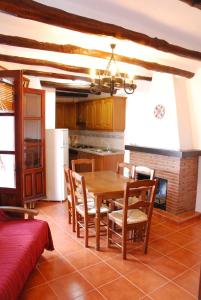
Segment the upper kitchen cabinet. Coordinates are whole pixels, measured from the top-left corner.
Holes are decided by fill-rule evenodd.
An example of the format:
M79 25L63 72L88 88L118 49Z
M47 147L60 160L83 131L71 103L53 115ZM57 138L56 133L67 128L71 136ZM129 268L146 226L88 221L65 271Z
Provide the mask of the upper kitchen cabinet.
M86 102L86 129L96 129L95 126L95 102L93 101L88 101L90 102Z
M96 100L94 102L94 113L95 117L93 127L92 129L102 130L115 131L124 131L125 129L125 109L126 99L122 97L109 97L104 99Z
M83 102L82 105L82 109L83 107L86 111L83 115L87 117L83 118L83 124L87 124L85 126L86 129L95 130L119 131L124 131L125 129L125 114L126 102L126 98L120 97L110 97L102 99Z
M76 120L76 124L78 129L86 129L86 123L87 111L87 107L86 102L78 102L77 105L77 109L76 114L77 112Z
M56 103L56 128L82 129L94 130L117 131L125 131L125 116L126 98L122 97L110 97L102 99L94 100L75 103Z
M24 154L24 166L23 170L24 182L24 198L25 202L33 200L38 199L45 196L45 130L45 93L43 90L24 88L23 91L23 126L24 130L23 134Z
M72 102L68 103L56 103L56 128L63 128L76 129L77 113L77 108L76 103Z

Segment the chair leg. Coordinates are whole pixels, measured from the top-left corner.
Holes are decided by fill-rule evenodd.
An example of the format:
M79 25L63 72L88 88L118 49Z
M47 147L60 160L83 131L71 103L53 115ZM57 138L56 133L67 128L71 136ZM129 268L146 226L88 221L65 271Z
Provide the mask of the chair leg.
M126 244L127 240L126 231L122 233L123 237L122 238L122 251L123 259L126 259L126 254L127 246L126 248L127 245Z
M75 210L72 209L72 228L73 232L76 232L76 223Z
M88 223L85 219L84 223L85 223L84 227L85 225L84 233L85 247L88 247Z
M79 220L79 216L77 212L76 213L76 229L77 237L80 237L80 226L78 220Z
M147 254L148 247L149 235L149 229L151 228L147 227L145 233L144 249L144 254Z
M110 226L112 222L111 221L107 215L107 247L109 248L111 243L110 242L111 236L112 238L112 233L110 229Z
M71 204L67 199L67 203L68 217L68 223L71 224Z

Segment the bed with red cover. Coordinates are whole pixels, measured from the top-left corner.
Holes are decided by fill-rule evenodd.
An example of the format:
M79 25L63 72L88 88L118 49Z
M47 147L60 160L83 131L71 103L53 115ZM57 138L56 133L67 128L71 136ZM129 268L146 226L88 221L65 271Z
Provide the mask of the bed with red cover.
M31 219L15 219L8 217L0 208L0 300L17 300L30 273L35 267L38 260L44 249L50 250L54 249L50 230L47 222L41 220Z

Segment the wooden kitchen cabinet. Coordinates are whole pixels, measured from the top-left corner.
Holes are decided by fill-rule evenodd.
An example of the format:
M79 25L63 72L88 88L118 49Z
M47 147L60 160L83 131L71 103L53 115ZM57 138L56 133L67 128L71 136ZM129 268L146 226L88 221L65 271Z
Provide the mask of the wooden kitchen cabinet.
M77 115L76 111L77 111L76 103L72 103L72 102L70 103L56 103L56 128L63 128L76 129L76 121Z
M103 129L107 130L120 131L124 131L125 129L125 117L126 103L126 99L122 97L108 97L110 98L103 99L103 106L102 123Z
M98 100L93 100L89 102L86 102L86 112L87 110L86 119L86 129L97 130L120 131L124 131L125 129L125 119L126 99L123 97L110 97Z
M98 101L94 101L94 116L95 114L94 123L94 129L99 129L99 130L103 129L103 107L104 105L103 101L97 100Z
M87 107L86 102L78 102L77 105L77 109L76 114L77 112L76 119L76 124L78 129L86 129L86 119L87 115L86 117L87 112L86 105Z
M94 130L117 131L125 131L125 118L126 98L122 97L107 97L107 98L82 102L78 103L56 103L56 128L82 129Z
M95 129L95 102L93 101L88 101L90 102L86 102L86 129Z
M78 151L78 158L82 159L84 158L91 159L95 159L95 169L96 171L109 170L116 172L117 163L119 162L123 162L124 160L124 154L103 155L93 154L82 151ZM85 172L90 171L84 166L82 166L80 170L79 168L79 172Z
M109 98L107 99L102 100L103 102L102 119L102 126L105 130L115 130L115 128L113 129L113 118L114 120L113 111L113 99Z
M64 128L64 104L62 103L56 103L56 126L54 127L59 128Z
M75 129L76 129L76 103L65 103L64 110L64 128Z

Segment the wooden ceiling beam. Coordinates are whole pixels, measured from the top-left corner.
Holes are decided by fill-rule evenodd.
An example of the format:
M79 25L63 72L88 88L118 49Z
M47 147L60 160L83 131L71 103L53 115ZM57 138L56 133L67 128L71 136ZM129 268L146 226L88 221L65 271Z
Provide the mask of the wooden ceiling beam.
M59 91L64 91L68 92L69 91L73 92L86 93L90 94L91 93L90 88L90 86L85 86L87 87L82 86L78 86L78 85L75 86L71 84L61 83L49 81L45 81L41 80L41 82L40 80L41 86L54 88ZM110 93L110 89L106 87L102 87L101 90L101 92L106 93ZM114 92L115 95L116 91L116 89ZM99 94L101 93L96 93Z
M80 73L88 74L90 73L90 69L88 68L71 66L46 60L35 59L22 57L0 54L0 61L4 61L22 64L31 65L43 66L56 68L64 71ZM195 74L192 72L169 66L164 65L152 62L148 62L135 59L132 59L133 63L135 60L135 64L140 66L149 70L153 70L159 72L163 72L172 74L188 78L192 78ZM104 74L104 70L96 70L101 73L99 74Z
M179 0L193 7L195 7L199 9L201 9L201 1L199 0Z
M82 76L78 76L74 75L64 74L51 72L39 71L35 70L23 69L23 74L26 75L42 77L54 78L61 79L71 80L75 81L76 80L80 80L85 81L90 83L92 82L91 78ZM148 76L135 75L135 80L141 80L148 81L152 81L152 77Z
M119 39L124 39L132 41L140 44L146 46L151 47L158 50L170 53L192 59L201 60L201 52L188 49L181 47L177 45L171 44L164 40L157 38L153 38L145 34L130 30L120 26L96 20L66 12L60 9L49 6L30 0L14 0L10 1L4 0L0 0L0 10L7 13L18 17L32 20L72 30L78 31L83 33L101 35L108 36L112 36Z
M98 50L96 50L88 49L69 44L59 44L44 42L40 42L36 40L32 39L25 38L17 36L13 36L0 34L0 44L3 44L18 47L22 47L41 50L58 52L62 53L71 54L82 55L99 58L105 59L109 59L111 57L111 53ZM143 67L147 62L147 61L140 60L133 58L126 57L121 55L115 54L115 59L118 61L126 63L138 65Z
M71 92L57 91L56 89L56 96L59 97L72 97L87 98L88 96L88 94L84 93ZM57 102L59 102L58 100Z
M2 54L0 54L0 61L4 61L21 64L32 65L41 66L50 67L62 70L69 72L73 72L80 73L88 74L90 73L90 69L88 68L72 66L67 65L50 61L46 60L37 59L21 57L8 55Z
M67 74L56 73L52 72L39 71L35 70L23 69L23 74L26 75L41 77L55 78L60 79L71 80L73 81L78 80L85 81L91 83L92 79L86 76L79 76ZM151 77L147 77L147 79L148 81L148 78L152 78ZM146 80L145 78L144 80Z

